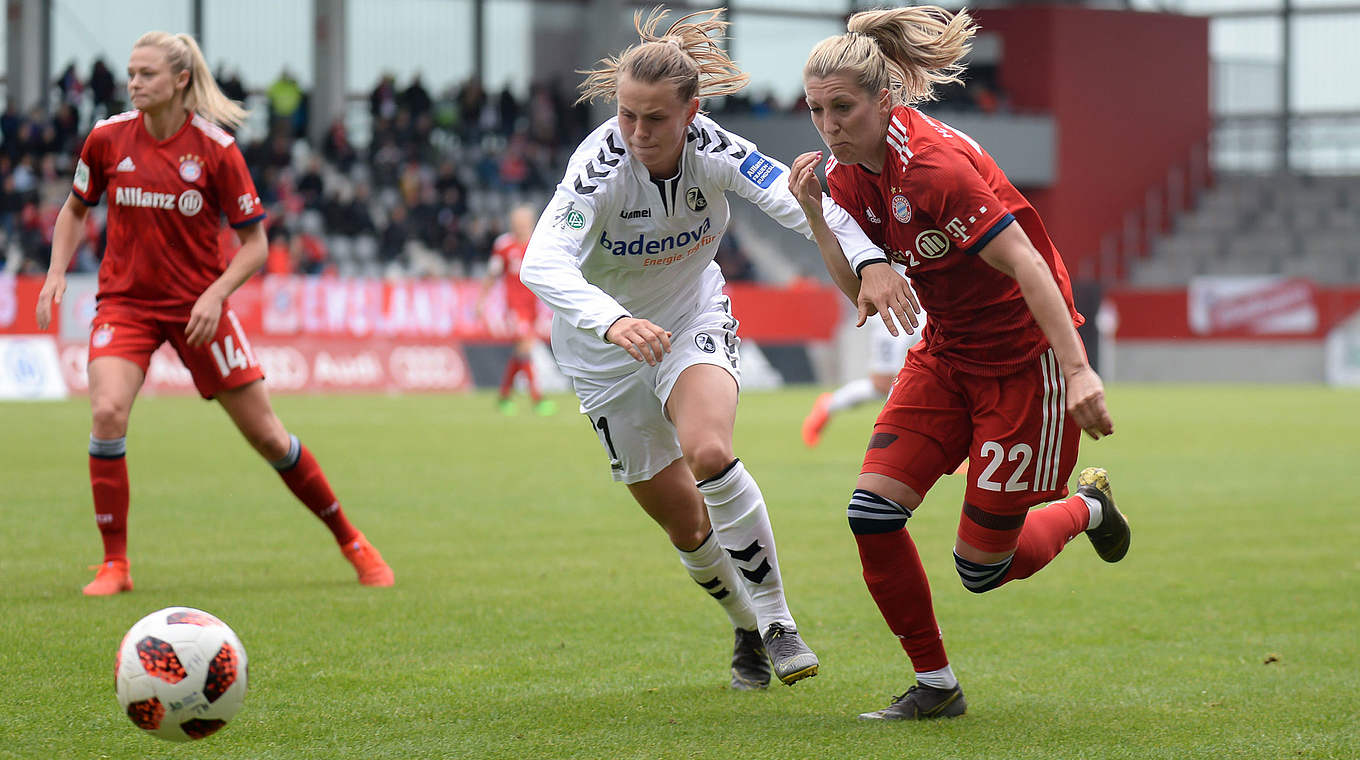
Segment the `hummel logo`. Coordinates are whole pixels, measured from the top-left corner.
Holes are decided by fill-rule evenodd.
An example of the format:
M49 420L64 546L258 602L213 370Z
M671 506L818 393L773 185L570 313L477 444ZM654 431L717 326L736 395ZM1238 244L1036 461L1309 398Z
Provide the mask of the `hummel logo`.
M136 170L134 163L130 157L124 157L120 163L116 166L116 171L121 172L132 172Z

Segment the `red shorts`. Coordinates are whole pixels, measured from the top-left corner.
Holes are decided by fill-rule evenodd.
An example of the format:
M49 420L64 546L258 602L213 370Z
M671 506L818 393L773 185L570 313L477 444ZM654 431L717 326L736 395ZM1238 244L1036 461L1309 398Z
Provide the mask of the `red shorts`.
M861 472L881 474L906 484L923 497L941 476L953 472L966 457L969 461L965 499L967 505L959 534L971 545L984 550L1003 551L1011 548L1030 506L1062 498L1068 494L1067 482L1077 458L1081 429L1066 414L1065 384L1051 348L1025 368L1010 375L991 377L959 372L923 351L911 351L875 424Z
M238 388L265 377L235 313L224 302L214 338L204 345L188 346L185 331L188 319L164 319L155 311L124 303L100 302L91 329L88 357L91 361L99 357L116 356L137 364L146 373L152 354L166 341L170 342L191 374L195 386L203 399L212 399L218 392Z
M512 305L507 310L507 322L510 324L515 340L527 340L537 338L536 326L537 316L537 310L536 305Z

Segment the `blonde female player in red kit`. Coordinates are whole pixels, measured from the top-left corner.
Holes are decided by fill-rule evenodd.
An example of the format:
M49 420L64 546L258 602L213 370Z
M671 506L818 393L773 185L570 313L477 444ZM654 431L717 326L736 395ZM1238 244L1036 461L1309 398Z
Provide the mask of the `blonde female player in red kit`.
M1105 469L1083 469L1075 495L1067 495L1082 430L1095 439L1114 432L1101 381L1089 364L1075 327L1080 324L1065 266L1037 213L975 140L911 107L931 98L933 85L958 81L975 27L967 13L922 6L856 13L847 21L848 32L817 44L802 72L811 119L832 154L825 171L832 199L851 214L887 258L849 268L829 235L816 236L836 283L860 306L861 319L912 299L905 280L887 261L902 265L928 317L921 344L910 352L876 423L847 512L869 591L912 662L916 683L885 708L860 715L866 719L909 720L957 716L966 706L935 620L928 581L906 523L936 481L968 459L967 483L954 548L956 567L964 587L978 594L1033 575L1050 562L1073 537L1085 531L1100 558L1113 563L1123 558L1131 541L1129 525L1116 507ZM790 169L791 188L815 229L821 224L821 190L813 171L821 153L801 155Z
M88 373L93 422L89 446L89 469L97 522L104 544L104 558L93 581L83 588L86 595L113 595L133 588L126 549L129 484L125 457L128 417L154 351L169 340L187 367L202 398L217 400L252 446L273 465L292 492L329 528L364 586L390 586L394 575L373 546L347 519L319 464L274 415L256 357L226 298L260 268L266 257L265 215L235 139L218 125L237 126L247 113L219 90L195 41L189 36L150 31L135 42L127 67L129 100L136 109L98 122L87 137L74 173L72 192L59 213L54 230L51 263L37 306L37 323L45 330L66 287L65 274L89 208L108 193L107 248L98 276L97 308L90 335ZM243 244L230 262L220 255L216 237L224 214Z

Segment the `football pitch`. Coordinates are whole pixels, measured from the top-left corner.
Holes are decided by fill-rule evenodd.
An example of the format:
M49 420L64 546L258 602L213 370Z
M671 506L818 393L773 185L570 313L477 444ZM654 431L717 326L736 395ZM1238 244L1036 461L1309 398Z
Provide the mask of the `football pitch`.
M737 421L737 452L761 485L770 508L791 609L823 665L819 677L753 694L725 689L733 633L720 609L687 577L662 533L609 477L603 449L568 397L555 417L499 416L489 396L276 396L281 419L316 453L349 515L397 571L393 589L361 588L327 533L238 435L218 407L190 398L144 397L135 406L127 447L132 493L130 548L136 591L106 599L79 595L100 555L86 472L87 403L0 405L0 758L364 758L1283 758L1360 757L1360 444L1360 394L1316 387L1114 386L1108 391L1118 434L1098 443L1084 442L1080 464L1104 465L1135 531L1129 557L1114 566L1100 562L1082 536L1036 577L978 596L961 588L950 556L964 475L944 478L909 523L934 587L938 619L970 707L960 719L920 724L860 722L855 714L884 706L910 683L908 662L865 590L844 510L875 411L865 407L833 419L819 449L806 450L797 433L815 390L745 394ZM173 604L207 609L237 630L249 654L250 693L233 723L204 741L176 746L143 734L119 711L113 692L113 654L124 631L147 612Z

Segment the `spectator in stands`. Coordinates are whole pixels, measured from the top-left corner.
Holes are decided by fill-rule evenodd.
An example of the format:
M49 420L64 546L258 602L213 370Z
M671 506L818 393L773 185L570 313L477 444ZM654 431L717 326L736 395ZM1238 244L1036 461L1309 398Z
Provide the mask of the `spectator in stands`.
M297 269L298 256L291 237L283 225L275 224L268 230L268 251L264 270L266 274L277 275L286 275L293 274Z
M74 62L70 62L56 80L55 84L61 94L60 103L79 106L82 100L85 86L76 72Z
M411 232L405 205L397 204L389 210L387 221L382 231L379 246L379 259L390 270L405 263L407 245L411 237Z
M306 135L306 96L302 88L290 71L285 68L277 79L271 84L266 93L268 99L271 124L284 122L293 137L300 137Z
M418 71L408 87L399 94L398 106L405 109L413 119L429 113L432 107L432 100L428 92L423 85L421 75Z
M465 141L472 141L480 137L482 112L486 104L486 97L479 80L475 78L470 78L459 91L456 101L459 114L460 137Z
M224 95L233 100L244 102L248 94L238 74L233 70L228 70L224 64L219 67L218 81Z
M338 117L332 123L328 131L322 148L324 157L343 173L348 174L359 159L359 154L350 141L347 128L343 119Z
M307 208L321 208L325 187L322 171L322 157L314 153L309 157L305 168L296 181L296 189L301 198L303 205Z
M75 141L80 131L79 114L76 106L69 103L60 103L52 119L52 125L54 130L56 147L54 152L66 154L74 152L77 146Z
M16 109L15 103L11 100L6 102L5 110L0 116L0 135L3 139L5 153L12 158L17 157L19 145L18 136L20 127L23 123L23 119Z
M389 73L384 73L371 93L369 98L370 114L375 123L390 120L395 116L397 108L397 94L394 77Z
M95 119L103 118L118 112L121 106L113 73L102 57L95 59L92 68L89 83L95 109L94 114Z
M498 100L498 118L503 135L516 131L521 112L521 107L508 85L501 93Z

